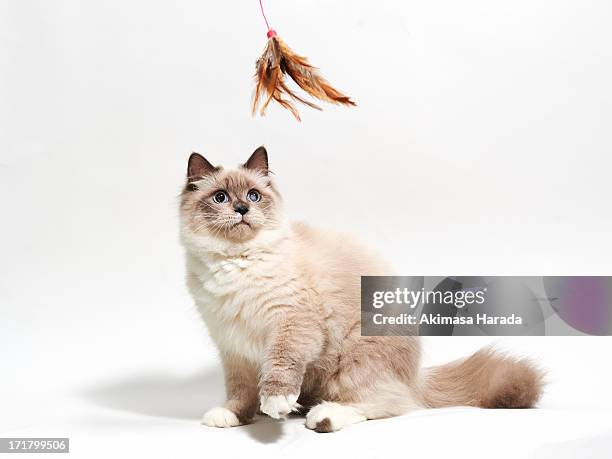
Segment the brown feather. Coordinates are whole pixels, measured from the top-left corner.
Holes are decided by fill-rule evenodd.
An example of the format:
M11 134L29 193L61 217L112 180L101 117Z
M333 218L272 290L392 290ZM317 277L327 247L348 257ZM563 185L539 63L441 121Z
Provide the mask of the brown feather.
M260 101L264 100L259 111L260 115L264 116L269 103L273 100L291 112L298 121L300 121L299 113L293 102L298 102L316 109L323 110L318 105L305 99L297 94L287 86L285 76L287 75L304 91L314 98L330 103L351 106L357 105L349 97L336 89L326 80L322 76L317 68L312 66L305 57L296 54L276 35L269 38L263 53L256 63L256 71L254 76L256 84L253 97L252 113L255 114Z

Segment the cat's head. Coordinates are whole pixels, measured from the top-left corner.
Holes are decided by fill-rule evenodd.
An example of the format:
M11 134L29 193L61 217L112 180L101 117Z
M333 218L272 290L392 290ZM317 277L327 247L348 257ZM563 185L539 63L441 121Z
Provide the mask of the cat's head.
M256 149L245 163L234 169L225 169L220 166L214 166L200 154L194 152L189 158L187 172L187 181L181 197L181 214L183 222L183 230L195 235L205 236L237 243L245 242L254 238L265 229L276 229L281 223L281 199L271 179L268 164L267 150L263 146Z

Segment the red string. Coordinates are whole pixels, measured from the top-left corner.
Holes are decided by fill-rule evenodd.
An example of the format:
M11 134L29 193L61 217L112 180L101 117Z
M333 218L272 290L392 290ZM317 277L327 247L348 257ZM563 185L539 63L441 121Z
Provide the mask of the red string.
M268 21L265 14L262 2L262 0L259 0L260 7L262 15L266 24L268 31L272 29L270 27Z

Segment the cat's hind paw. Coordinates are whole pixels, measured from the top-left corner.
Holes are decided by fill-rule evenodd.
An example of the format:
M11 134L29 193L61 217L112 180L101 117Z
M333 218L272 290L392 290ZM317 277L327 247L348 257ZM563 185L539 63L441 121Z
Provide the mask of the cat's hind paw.
M364 421L368 418L364 415L360 410L353 406L324 401L320 404L312 408L307 415L306 420L306 427L320 433L332 432L337 431L349 425Z
M273 418L277 419L288 414L293 411L297 411L301 406L297 403L298 394L291 394L286 396L282 395L261 396L260 400L261 402L260 411Z
M238 426L241 423L235 413L228 409L224 407L215 407L206 412L203 417L201 421L202 424L211 427L225 428Z

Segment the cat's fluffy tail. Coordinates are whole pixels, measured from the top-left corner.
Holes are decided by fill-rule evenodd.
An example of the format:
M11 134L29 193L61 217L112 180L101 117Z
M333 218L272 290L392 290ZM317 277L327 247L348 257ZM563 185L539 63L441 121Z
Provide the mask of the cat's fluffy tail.
M473 406L485 408L531 408L539 401L543 390L543 372L527 360L514 358L503 355L490 348L485 348L466 358L440 366L425 369L421 382L420 395L424 406L434 408L457 406Z

